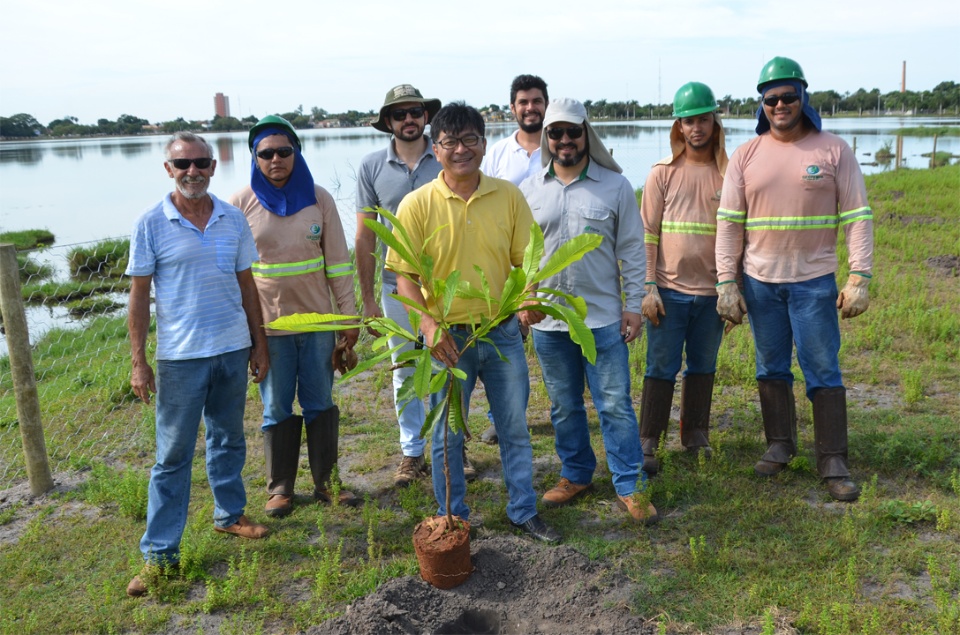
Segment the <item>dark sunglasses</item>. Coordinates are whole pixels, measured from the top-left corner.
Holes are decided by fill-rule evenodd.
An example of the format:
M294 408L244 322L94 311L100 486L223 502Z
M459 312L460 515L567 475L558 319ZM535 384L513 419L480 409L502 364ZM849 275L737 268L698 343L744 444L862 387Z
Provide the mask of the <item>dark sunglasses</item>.
M183 170L188 170L191 164L195 165L200 170L208 169L211 165L213 160L212 158L200 158L192 159L179 158L175 159L170 159L169 163L173 165L176 169Z
M417 119L423 117L425 111L425 107L413 107L406 109L395 109L391 111L391 116L394 121L401 122L405 120L408 113L412 118Z
M273 159L276 154L281 158L287 158L294 154L294 147L287 146L274 149L275 148L270 148L258 151L256 154L259 158L268 161Z
M785 105L789 105L795 103L800 99L800 95L796 93L788 93L777 96L771 96L763 98L763 104L768 107L775 107L780 101Z
M561 141L565 133L571 140L579 139L584 134L584 128L579 126L573 126L571 127L556 127L548 128L546 132L549 139L557 141Z

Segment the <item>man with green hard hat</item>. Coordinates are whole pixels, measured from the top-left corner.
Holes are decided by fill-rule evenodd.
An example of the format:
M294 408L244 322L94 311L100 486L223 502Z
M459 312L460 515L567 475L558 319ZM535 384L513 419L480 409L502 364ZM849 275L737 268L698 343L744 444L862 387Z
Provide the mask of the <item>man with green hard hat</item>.
M325 189L316 185L301 152L302 142L291 124L281 117L272 115L262 118L250 131L247 142L252 155L250 184L232 195L229 201L243 212L252 230L259 258L252 267L265 323L293 313L354 313L353 267L335 201ZM268 329L266 333L272 371L259 386L263 405L263 432L268 500L264 509L269 516L280 517L292 512L295 482L299 466L302 431L306 427L307 453L314 485L313 496L319 502L330 503L335 494L342 504L356 505L361 500L334 482L338 455L339 411L332 398L335 364L343 371L343 354L353 349L360 329L341 330L339 337L332 332L295 333ZM300 404L300 415L294 412L295 396Z
M733 154L725 177L718 214L716 252L720 317L736 325L748 310L756 347L756 371L767 450L755 466L756 474L767 477L780 473L797 451L796 420L791 364L794 345L805 382L805 394L812 403L817 470L834 500L855 501L860 493L848 470L846 393L839 368L840 331L837 313L848 319L867 311L873 252L873 218L860 168L850 147L837 136L822 130L820 117L809 104L808 85L800 65L792 59L776 56L762 68L757 87L762 96L755 138L738 147ZM845 287L838 294L836 278L838 262L836 245L840 226L844 230L850 274ZM743 296L735 281L742 260Z
M700 82L688 82L675 93L673 116L677 118L670 132L671 154L654 165L646 180L641 204L647 265L646 291L641 310L647 321L648 346L641 404L640 434L644 455L644 470L653 475L660 469L656 451L668 425L676 378L686 354L681 390L680 441L687 451L709 453L709 420L717 357L724 324L715 311L717 301L715 252L716 216L727 160L724 131L712 89Z

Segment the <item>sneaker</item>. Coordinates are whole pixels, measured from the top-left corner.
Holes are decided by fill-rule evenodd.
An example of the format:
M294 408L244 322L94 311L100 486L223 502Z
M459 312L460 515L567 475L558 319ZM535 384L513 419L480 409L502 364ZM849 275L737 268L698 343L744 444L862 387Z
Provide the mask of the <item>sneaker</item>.
M394 476L394 485L397 487L406 487L414 480L421 477L429 475L430 471L423 455L417 457L403 456Z
M560 534L555 530L546 524L538 515L535 515L523 523L515 523L511 521L511 525L536 540L549 544L558 544L561 539Z
M469 460L466 453L466 449L464 446L463 453L463 468L464 476L465 480L469 482L476 480L478 474L476 469Z
M636 494L626 496L618 496L617 506L628 513L634 521L646 525L650 525L656 523L660 520L658 512L652 504L644 501L641 497Z
M250 539L259 539L264 537L269 534L269 529L264 525L248 520L245 515L241 515L235 524L225 527L214 525L214 530L218 532L231 534Z
M557 507L565 505L592 488L592 483L582 484L573 483L566 478L561 478L557 485L545 493L542 499L544 504L549 507Z

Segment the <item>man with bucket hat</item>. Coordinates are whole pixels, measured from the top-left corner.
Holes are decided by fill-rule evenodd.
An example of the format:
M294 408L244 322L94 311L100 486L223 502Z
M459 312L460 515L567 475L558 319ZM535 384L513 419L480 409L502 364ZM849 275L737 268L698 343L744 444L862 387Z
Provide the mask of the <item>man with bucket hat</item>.
M543 496L544 505L563 506L589 490L597 461L591 445L584 400L584 383L590 389L599 418L609 468L619 505L637 522L648 524L658 521L657 509L638 494L644 488L643 461L636 416L630 395L630 373L627 344L641 335L641 305L644 291L645 267L642 224L634 190L587 120L585 107L574 99L562 98L552 101L546 110L541 141L542 170L519 186L544 234L544 261L571 237L587 232L603 236L599 246L566 269L542 282L544 287L583 298L587 307L586 325L594 335L597 357L591 365L571 338L567 324L548 316L532 327L534 344L551 404L551 418L555 431L555 447L561 462L561 480Z
M232 195L229 201L242 210L252 230L259 257L252 268L266 323L291 313L354 313L353 268L336 204L328 191L315 184L301 151L301 140L288 120L272 115L262 118L249 132L248 145L252 155L250 184ZM268 498L265 509L268 516L283 517L292 511L295 482L299 466L302 431L305 424L308 459L314 484L313 497L320 502L329 503L336 494L341 504L356 505L360 500L333 480L338 457L339 409L333 402L334 366L357 341L359 329L341 331L339 337L332 332L286 332L266 330L272 372L259 386L264 408L262 423ZM303 414L294 414L293 403L296 395Z
M381 269L381 306L376 303L375 284L377 261L375 254L377 242L375 233L365 225L364 220L377 220L390 228L390 222L372 210L379 207L396 214L403 196L436 178L441 169L430 138L423 130L440 109L441 100L424 98L419 90L409 84L401 84L388 91L373 128L393 135L386 148L366 155L362 160L357 176L357 230L355 240L355 250L363 307L364 317L385 316L410 330L407 308L392 296L397 288L396 274L388 269ZM396 400L405 379L413 374L413 367L403 367L393 370L394 398L400 432L401 460L394 476L394 485L405 488L413 479L429 476L430 470L425 458L425 440L419 436L425 417L424 404L418 401L403 402ZM476 472L464 455L465 476L475 478ZM392 355L394 360L413 346L408 343ZM400 338L391 338L391 346L397 346L405 342Z
M691 81L676 91L673 116L677 118L670 132L671 154L654 165L646 180L641 206L646 254L646 291L641 310L647 319L647 345L646 368L641 401L640 432L646 473L655 474L659 468L656 452L661 437L667 431L676 378L686 350L686 365L681 384L680 435L682 446L689 451L709 453L709 420L717 357L724 324L717 314L716 267L715 261L716 217L726 164L725 137L714 94L706 84Z
M792 59L777 56L762 67L757 87L762 96L755 138L738 147L730 159L719 207L716 252L719 296L717 310L721 317L737 325L748 309L756 347L756 371L767 450L755 466L756 474L770 477L781 472L797 450L795 407L791 366L793 345L805 380L806 395L812 403L817 470L834 500L855 501L860 493L848 470L846 393L839 368L840 333L837 312L849 319L867 311L873 247L872 214L860 168L850 147L837 136L821 130L821 119L809 103L808 85L800 65ZM843 227L848 252L849 276L843 291L837 292L837 233ZM741 259L743 267L743 297L734 281Z

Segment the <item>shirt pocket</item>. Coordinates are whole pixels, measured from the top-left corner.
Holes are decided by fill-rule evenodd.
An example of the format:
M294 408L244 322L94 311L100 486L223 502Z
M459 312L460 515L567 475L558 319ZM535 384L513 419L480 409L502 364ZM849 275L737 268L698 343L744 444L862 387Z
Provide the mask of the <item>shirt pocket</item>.
M611 208L595 204L585 205L579 210L580 220L580 234L595 234L608 237L613 235L614 217L613 211Z

